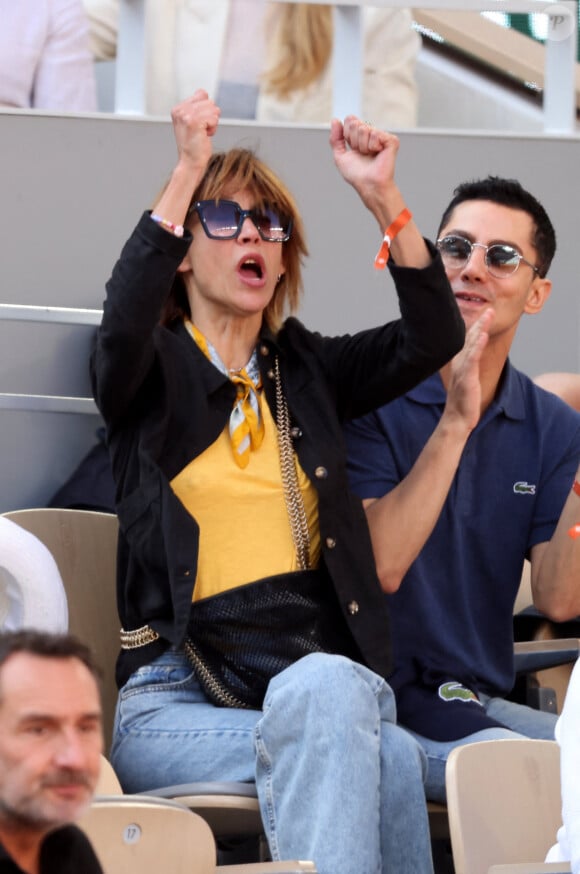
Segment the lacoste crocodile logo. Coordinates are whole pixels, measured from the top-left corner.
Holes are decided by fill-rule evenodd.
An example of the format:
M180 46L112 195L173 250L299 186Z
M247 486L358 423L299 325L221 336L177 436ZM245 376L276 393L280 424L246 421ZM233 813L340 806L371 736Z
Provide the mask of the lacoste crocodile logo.
M445 701L452 701L456 700L466 703L475 703L482 706L475 693L470 689L455 681L449 681L441 685L438 690L439 697Z
M513 489L514 493L519 494L530 494L534 495L536 492L536 485L528 483L524 481L519 481L513 484Z

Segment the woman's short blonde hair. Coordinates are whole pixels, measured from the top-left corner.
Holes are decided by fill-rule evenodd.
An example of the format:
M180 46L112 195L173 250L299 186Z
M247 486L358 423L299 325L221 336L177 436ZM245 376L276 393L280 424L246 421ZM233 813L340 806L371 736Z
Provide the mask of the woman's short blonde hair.
M248 192L259 208L267 203L293 222L289 240L282 243L285 272L278 282L273 296L264 313L264 319L273 332L279 328L285 315L297 311L303 290L302 265L304 257L308 254L302 221L294 198L281 180L251 149L235 148L226 152L214 153L209 161L204 174L193 195L185 224L191 231L202 232L197 214L193 209L193 204L199 200L215 200L230 197L237 192ZM162 319L162 324L169 324L177 319L191 316L187 296L181 275L177 273Z

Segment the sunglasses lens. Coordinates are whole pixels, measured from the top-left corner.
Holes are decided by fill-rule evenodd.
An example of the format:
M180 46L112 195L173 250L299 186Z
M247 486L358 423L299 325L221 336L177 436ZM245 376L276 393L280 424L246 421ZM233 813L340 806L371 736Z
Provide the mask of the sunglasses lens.
M239 210L234 202L224 201L216 203L213 201L204 201L199 204L198 210L203 223L207 232L210 237L225 239L235 237L238 229L239 215Z
M486 261L489 271L494 275L499 277L511 274L517 270L520 260L520 255L518 251L511 246L503 244L497 244L489 247L486 257Z
M287 239L288 229L288 221L285 228L283 221L275 210L266 207L262 210L252 210L252 220L265 240L277 241Z
M280 217L278 213L272 208L267 207L260 211L252 211L252 217L259 231L263 238L269 241L284 241L288 239L289 235L289 221Z
M207 235L214 239L233 239L239 235L245 218L249 217L265 241L282 242L289 239L292 220L281 217L275 209L266 206L262 209L242 210L239 204L234 201L223 200L218 202L207 200L198 202L195 207Z
M438 240L438 247L442 257L443 261L451 267L458 267L464 265L469 259L472 249L471 242L462 237L452 235Z

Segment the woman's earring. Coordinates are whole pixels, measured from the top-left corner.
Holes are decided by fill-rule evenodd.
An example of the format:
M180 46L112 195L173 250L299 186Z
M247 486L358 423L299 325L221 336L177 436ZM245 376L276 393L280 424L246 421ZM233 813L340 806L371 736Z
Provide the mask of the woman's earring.
M282 278L284 274L280 273L277 277L277 283L279 283Z

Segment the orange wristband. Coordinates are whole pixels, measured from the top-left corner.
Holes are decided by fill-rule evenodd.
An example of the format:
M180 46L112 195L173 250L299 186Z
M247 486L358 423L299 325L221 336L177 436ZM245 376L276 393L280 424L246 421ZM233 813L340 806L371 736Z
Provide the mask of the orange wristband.
M389 253L391 242L395 237L405 226L412 218L412 213L405 207L397 217L388 227L385 232L382 245L375 259L375 269L384 269L389 258Z
M572 491L577 495L580 497L580 483L579 481L575 479L575 480L572 487Z

